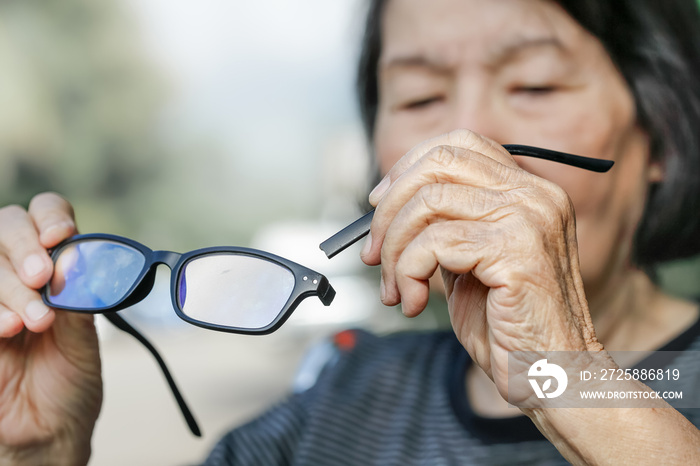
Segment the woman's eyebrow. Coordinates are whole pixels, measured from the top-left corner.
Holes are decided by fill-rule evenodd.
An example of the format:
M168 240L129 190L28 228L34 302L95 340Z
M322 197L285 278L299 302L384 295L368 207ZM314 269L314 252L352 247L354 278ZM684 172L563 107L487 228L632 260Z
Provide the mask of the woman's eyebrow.
M498 45L485 52L484 63L490 67L499 67L515 59L522 54L540 49L546 49L550 48L561 52L566 48L559 38L552 36L526 38L520 37L503 45ZM380 70L384 72L394 69L409 68L423 68L438 73L447 72L455 65L439 57L423 53L410 53L391 56L380 59L379 64Z
M422 68L441 73L449 71L450 67L447 63L442 60L424 55L424 54L418 53L414 54L398 55L380 60L379 67L381 71L386 71L394 69L407 68Z
M547 37L520 38L501 46L495 47L488 55L487 61L488 65L496 67L514 60L520 55L541 49L553 49L561 53L566 48L559 38L552 36L546 36Z

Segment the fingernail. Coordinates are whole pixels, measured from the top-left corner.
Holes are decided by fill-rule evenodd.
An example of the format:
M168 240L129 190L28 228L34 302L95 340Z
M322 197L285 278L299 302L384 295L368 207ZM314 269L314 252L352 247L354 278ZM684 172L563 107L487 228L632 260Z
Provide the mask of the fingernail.
M42 237L53 234L53 232L57 231L62 232L69 231L73 231L75 227L74 223L69 221L65 221L60 223L52 225L45 229L42 233Z
M383 278L381 278L380 281L380 300L383 302L385 300L386 296L386 289Z
M374 204L379 201L384 194L387 190L390 184L390 178L386 175L381 181L371 192L369 196L370 203Z
M38 321L42 319L49 312L49 308L44 305L42 301L31 301L27 306L25 311L26 316L33 321Z
M370 232L367 237L363 246L361 253L360 252L361 257L365 257L370 252L372 244L372 236L371 232Z
M44 262L40 256L34 253L25 259L23 265L24 271L27 277L33 278L43 272L45 267Z

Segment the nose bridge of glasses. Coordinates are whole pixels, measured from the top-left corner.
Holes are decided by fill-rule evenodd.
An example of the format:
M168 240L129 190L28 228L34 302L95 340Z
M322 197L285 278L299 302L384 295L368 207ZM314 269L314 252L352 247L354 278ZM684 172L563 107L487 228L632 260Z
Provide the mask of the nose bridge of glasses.
M173 270L178 262L182 255L178 253L170 251L162 250L157 251L153 251L151 263L154 265L163 264L167 266L172 270Z
M153 251L150 256L150 263L148 264L148 271L136 288L120 305L112 310L120 310L134 305L140 302L148 296L154 287L158 265L164 265L168 267L173 271L182 255L171 251L162 251Z

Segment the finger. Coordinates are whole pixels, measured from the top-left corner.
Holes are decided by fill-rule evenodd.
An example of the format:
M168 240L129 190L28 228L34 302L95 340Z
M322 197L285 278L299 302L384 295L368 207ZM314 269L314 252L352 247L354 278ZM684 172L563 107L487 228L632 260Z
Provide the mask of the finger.
M517 167L511 167L480 153L452 146L439 146L432 149L394 181L376 209L371 228L371 248L366 248L362 257L365 262L371 265L377 265L384 234L397 212L426 184L456 184L504 190L513 190L516 186L513 182L521 179L518 174L525 177L526 173Z
M369 199L371 205L376 206L391 184L420 159L434 148L441 146L450 146L484 154L504 164L516 168L517 164L509 153L501 146L494 141L471 131L464 129L460 129L425 141L416 146L397 162L372 192Z
M9 261L2 256L0 256L0 296L0 302L5 308L18 316L21 320L26 328L34 332L42 332L51 326L55 317L55 312L45 305L37 291L26 286L18 277Z
M0 338L10 338L19 334L24 327L22 319L16 314L0 303Z
M0 257L4 256L10 260L13 275L20 278L27 287L37 289L44 285L50 277L52 272L52 263L45 249L39 242L39 236L33 221L25 210L18 206L11 206L0 209ZM6 284L0 280L0 287L5 288Z
M438 265L449 272L460 275L470 273L481 283L495 292L494 296L500 303L498 312L504 313L501 317L512 320L513 309L524 309L524 294L539 293L539 303L550 303L553 309L560 307L562 302L566 302L569 293L577 297L577 290L568 289L568 282L561 282L562 271L567 269L567 264L562 264L562 249L556 245L538 242L539 232L535 226L526 224L509 215L505 222L489 222L466 220L457 220L431 224L425 228L402 251L393 271L396 288L396 296L389 296L390 290L386 284L386 296L406 305L406 298L412 299L424 292L417 289L423 281L433 274ZM422 303L417 299L415 303L408 303L408 313L420 312Z
M406 204L395 217L386 232L381 251L382 277L384 285L384 296L387 304L399 300L394 277L394 268L406 246L428 226L435 223L457 220L467 220L485 222L496 222L507 216L520 201L519 197L507 192L489 189L476 189L468 186L447 184L431 184L423 187Z
M401 303L403 312L409 316L418 315L426 307L429 291L428 280L440 265L444 270L460 276L469 276L473 273L478 282L490 288L501 284L495 280L492 271L485 273L494 263L488 258L493 255L493 241L483 241L484 238L501 235L499 225L474 221L457 220L433 224L422 230L404 250L395 267L395 278L398 299Z
M472 270L479 261L479 247L470 236L468 232L475 222L461 221L454 221L431 225L423 230L404 250L395 267L394 276L396 291L396 298L401 301L403 313L408 316L416 316L424 309L428 301L429 291L428 279L435 273L442 260L449 263L451 271L458 273L466 273ZM455 259L450 256L459 257Z
M43 193L34 197L30 203L28 211L35 225L38 232L41 245L47 249L52 248L62 241L77 233L75 223L73 207L63 198L57 194L53 193Z

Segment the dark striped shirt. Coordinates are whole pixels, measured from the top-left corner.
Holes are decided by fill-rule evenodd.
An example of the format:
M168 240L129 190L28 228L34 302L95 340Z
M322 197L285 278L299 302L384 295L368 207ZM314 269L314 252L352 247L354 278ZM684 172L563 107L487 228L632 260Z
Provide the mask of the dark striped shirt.
M216 446L206 461L206 465L374 465L567 464L560 454L539 432L531 421L523 416L506 419L491 419L478 416L472 410L465 396L465 373L471 361L452 332L400 334L379 338L361 330L343 334L333 363L327 364L312 387L294 395L256 420L227 434ZM700 351L700 321L662 349L666 351L692 350L685 359L672 363L690 380L697 380L700 373L700 362L695 351ZM700 408L682 411L696 426L700 424Z

